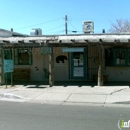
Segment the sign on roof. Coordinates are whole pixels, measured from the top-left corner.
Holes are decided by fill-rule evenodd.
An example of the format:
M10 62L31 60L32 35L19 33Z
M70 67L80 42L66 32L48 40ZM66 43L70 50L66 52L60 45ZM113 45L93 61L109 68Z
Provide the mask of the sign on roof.
M49 47L41 47L41 54L43 55L47 55L52 53L51 50L51 48Z

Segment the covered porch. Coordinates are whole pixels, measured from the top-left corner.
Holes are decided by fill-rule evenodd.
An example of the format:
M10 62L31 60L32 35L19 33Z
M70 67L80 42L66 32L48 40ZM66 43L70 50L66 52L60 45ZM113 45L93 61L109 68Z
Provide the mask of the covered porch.
M26 36L28 37L7 37L9 38L1 37L0 40L0 58L1 64L0 68L1 72L0 80L1 84L3 83L2 74L3 76L4 66L4 58L3 49L8 49L12 50L16 48L45 48L49 49L47 50L42 51L47 54L45 55L48 55L49 65L48 63L49 73L49 77L48 81L46 81L50 86L54 86L56 84L64 84L68 83L73 84L81 84L81 85L85 84L89 84L89 83L93 85L102 86L106 84L108 84L111 82L105 83L104 80L105 79L104 77L105 75L109 75L107 76L109 82L109 77L110 75L104 73L105 64L104 64L108 59L107 60L105 56L106 54L105 50L107 49L114 48L127 48L127 51L130 46L130 34L91 34L85 35L87 34L82 34L80 35L60 35L48 36L32 37ZM96 58L93 59L95 64L96 64L97 68L89 68L93 65L89 63L86 65L90 66L88 68L88 72L92 69L96 71L85 74L89 76L90 78L90 80L83 80L75 82L71 81L67 82L63 81L55 82L55 78L54 73L55 75L54 66L54 48L57 48L55 47L70 48L96 48L96 50L95 52L91 51L88 51L88 59L90 58L91 60L91 55L89 58L89 54L92 53L96 53ZM93 81L93 77L95 74L96 79L97 80ZM129 63L127 66L128 69L129 65ZM122 83L124 82L122 81L121 81Z

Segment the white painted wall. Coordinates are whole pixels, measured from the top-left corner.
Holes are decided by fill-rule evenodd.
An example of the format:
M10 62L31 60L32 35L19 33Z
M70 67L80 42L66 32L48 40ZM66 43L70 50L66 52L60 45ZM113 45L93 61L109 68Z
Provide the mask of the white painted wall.
M68 63L69 59L69 57L67 52L62 52L62 48L60 47L55 47L54 50L54 77L55 81L68 81L69 79L69 61ZM56 63L56 57L60 55L63 55L67 57L68 60L65 60L63 61L66 63L59 62L61 63Z

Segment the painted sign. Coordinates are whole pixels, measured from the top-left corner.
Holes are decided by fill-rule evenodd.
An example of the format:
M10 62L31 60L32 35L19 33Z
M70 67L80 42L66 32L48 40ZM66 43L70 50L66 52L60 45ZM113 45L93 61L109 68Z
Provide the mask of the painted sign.
M13 72L14 67L13 60L4 60L4 73Z
M42 55L46 55L51 54L51 48L49 47L42 47L41 49L41 53Z
M64 48L63 47L62 52L84 52L84 48Z

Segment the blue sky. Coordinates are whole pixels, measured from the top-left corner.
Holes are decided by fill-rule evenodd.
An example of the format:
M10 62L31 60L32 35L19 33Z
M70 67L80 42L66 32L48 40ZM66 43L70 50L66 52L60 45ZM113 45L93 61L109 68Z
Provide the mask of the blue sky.
M30 34L31 29L34 28L41 28L43 34L65 34L65 15L69 16L68 17L68 32L69 34L73 34L72 30L73 31L77 30L77 33L83 33L82 30L82 25L83 21L91 20L94 21L94 32L97 33L101 33L103 28L107 32L112 22L115 22L116 19L125 18L129 19L130 17L130 0L0 0L0 28L10 30L10 28L13 28L15 32L19 32L25 34Z

